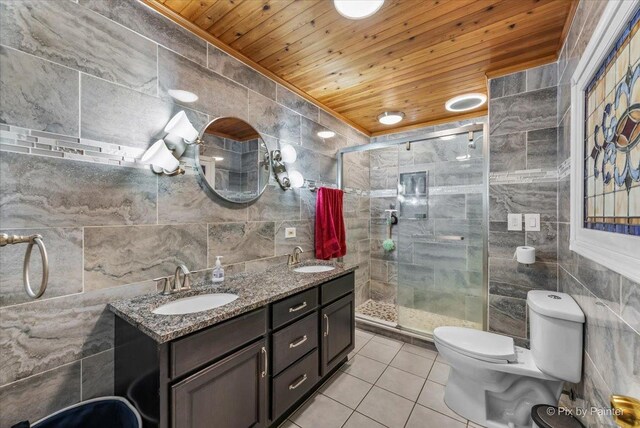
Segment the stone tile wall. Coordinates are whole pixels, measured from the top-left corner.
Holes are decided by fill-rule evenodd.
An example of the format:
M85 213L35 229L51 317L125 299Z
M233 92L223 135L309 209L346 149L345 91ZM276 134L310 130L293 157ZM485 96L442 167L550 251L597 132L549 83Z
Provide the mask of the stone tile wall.
M513 336L519 344L527 345L526 293L532 289L557 290L557 143L557 63L547 65L489 80L490 173L489 188L489 330ZM533 232L527 231L507 231L507 216L511 213L539 213L541 217L541 230ZM516 246L529 245L536 247L536 263L528 266L517 263L513 258Z
M490 329L511 335L526 345L526 291L536 288L563 291L574 297L586 315L583 367L583 378L580 384L565 386L577 393L574 402L565 395L561 400L564 406L582 409L580 419L589 427L617 426L610 416L591 410L608 408L611 393L640 397L640 285L608 269L604 260L602 264L581 256L570 250L570 157L572 141L570 125L571 117L571 78L598 22L606 2L581 0L557 63L491 80L490 120L492 124L491 153L490 294ZM505 222L507 212L541 212L542 232L507 232ZM515 246L525 244L537 247L538 262L530 267L520 266L509 260ZM555 95L550 86L547 101L542 98L542 90L529 90L529 83L546 81L555 88ZM553 70L557 71L557 86L551 84ZM555 125L547 112L556 110ZM546 128L533 131L532 126ZM555 109L551 103L555 97ZM552 161L555 157L555 172Z
M155 291L151 278L172 273L178 263L185 263L192 271L212 268L216 255L223 255L227 273L261 270L287 259L282 257L298 245L311 254L314 247L315 194L306 188L284 192L272 182L258 202L248 205L231 205L211 199L201 190L186 155L187 175L176 177L157 176L136 161L149 145L162 136L165 123L177 112L183 109L198 129L215 117L226 115L243 118L262 133L271 150L282 140L294 145L299 154L296 167L308 178L335 187L337 150L347 146L368 143L370 139L324 111L133 0L23 1L1 0L0 5L0 225L3 233L41 233L44 237L51 261L49 289L39 301L30 301L22 290L21 271L24 246L10 246L0 249L0 353L0 426L5 427L23 419L35 420L62 407L84 399L113 393L113 316L104 308L107 301ZM360 156L349 164L348 180L354 191L344 197L349 246L347 260L365 262L357 274L360 299L368 295L369 247L368 156ZM195 103L178 103L167 94L170 89L190 90L199 96ZM318 130L335 130L336 137L325 141L317 136ZM296 239L284 239L285 227L297 227ZM33 280L41 273L38 259L32 258Z
M570 125L571 117L570 80L599 20L606 2L581 0L558 61L559 80L557 105L558 113L557 149L559 174L558 187L558 290L572 294L586 315L585 339L582 383L573 386L578 399L572 403L565 399L567 405L588 409L592 407L608 408L610 394L619 394L640 397L640 285L608 269L605 260L600 263L581 256L569 249L570 182L569 173L571 145L577 143L572 141ZM592 412L586 412L588 416L582 417L583 422L593 427L616 426L611 417Z

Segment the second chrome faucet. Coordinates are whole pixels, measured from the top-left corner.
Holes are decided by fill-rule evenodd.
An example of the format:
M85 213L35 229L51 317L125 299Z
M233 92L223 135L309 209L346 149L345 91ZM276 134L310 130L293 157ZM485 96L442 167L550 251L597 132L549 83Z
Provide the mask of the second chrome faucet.
M176 269L173 277L171 276L154 279L155 280L158 288L162 287L161 295L170 295L182 291L187 291L191 289L190 278L190 271L184 264L180 264Z
M296 246L293 251L293 253L288 255L288 265L291 266L300 263L300 254L304 252L304 251L300 246Z

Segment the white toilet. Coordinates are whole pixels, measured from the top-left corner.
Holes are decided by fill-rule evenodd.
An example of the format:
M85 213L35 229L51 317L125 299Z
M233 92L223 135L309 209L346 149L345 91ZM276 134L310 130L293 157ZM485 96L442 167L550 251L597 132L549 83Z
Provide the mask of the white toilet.
M531 407L536 404L557 404L565 381L577 383L581 379L582 367L584 314L576 303L568 294L538 290L528 292L527 301L529 309L528 317L530 329L530 350L515 346L512 337L461 327L439 327L434 330L434 340L439 353L452 368L445 390L445 403L456 413L476 423L490 428L499 427L531 427Z

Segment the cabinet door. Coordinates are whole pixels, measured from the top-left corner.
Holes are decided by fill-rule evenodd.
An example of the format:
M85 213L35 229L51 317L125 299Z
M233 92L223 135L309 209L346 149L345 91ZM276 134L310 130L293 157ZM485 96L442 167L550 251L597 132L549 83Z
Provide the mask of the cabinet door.
M265 340L261 340L198 372L172 387L173 428L245 428L266 426L267 412L267 349Z
M321 371L322 377L338 364L354 349L355 331L354 298L354 294L351 293L335 302L323 308L321 312L322 333L321 366Z

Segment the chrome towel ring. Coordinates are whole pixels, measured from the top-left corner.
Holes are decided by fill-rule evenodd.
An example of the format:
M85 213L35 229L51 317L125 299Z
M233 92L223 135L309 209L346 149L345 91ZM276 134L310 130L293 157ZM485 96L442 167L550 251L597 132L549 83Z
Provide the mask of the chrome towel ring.
M16 235L0 234L0 247L10 244L28 243L24 259L23 268L23 280L25 291L29 297L36 299L42 296L46 290L48 282L49 270L48 257L42 236L38 234L34 235ZM37 292L34 292L29 281L29 265L32 251L34 245L37 245L42 259L42 277L40 287Z

